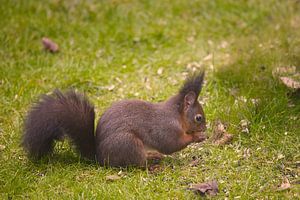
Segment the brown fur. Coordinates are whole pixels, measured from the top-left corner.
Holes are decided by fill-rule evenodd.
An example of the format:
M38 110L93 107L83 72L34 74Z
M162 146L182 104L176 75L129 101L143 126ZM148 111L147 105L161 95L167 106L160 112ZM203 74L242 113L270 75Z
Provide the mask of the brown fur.
M65 134L71 138L83 156L91 158L96 155L97 160L101 165L118 166L145 166L147 159L147 153L150 148L163 154L170 154L184 148L189 144L193 142L202 142L206 137L204 133L206 128L203 110L197 99L201 90L204 74L200 73L187 79L179 93L166 101L161 103L154 103L138 100L125 100L114 103L111 107L106 110L99 120L96 131L95 140L93 131L94 115L93 106L83 96L71 91L65 94L57 91L51 96L44 96L40 102L33 107L26 118L25 129L23 137L23 146L32 156L39 157L52 151L53 142ZM195 121L196 114L202 117L200 122Z
M95 116L93 105L82 95L78 94L73 91L69 91L64 94L57 90L51 95L43 95L40 101L31 108L26 117L25 122L24 132L22 140L22 144L24 148L28 153L30 157L39 158L44 155L52 152L53 150L54 141L62 139L66 136L70 138L82 156L89 158L95 158L94 122Z

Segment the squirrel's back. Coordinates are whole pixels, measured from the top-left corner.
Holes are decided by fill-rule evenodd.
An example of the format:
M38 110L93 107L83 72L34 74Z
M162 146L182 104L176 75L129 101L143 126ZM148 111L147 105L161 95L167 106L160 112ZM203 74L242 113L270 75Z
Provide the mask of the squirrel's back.
M171 105L165 102L159 103L152 103L140 100L121 100L123 101L116 102L109 108L105 111L99 120L96 131L96 140L97 146L103 146L102 149L106 146L101 144L106 140L113 140L112 138L120 137L125 134L131 134L140 139L146 145L155 149L161 148L160 142L161 142L167 138L177 137L173 134L181 131L182 127L180 121L180 117L173 103Z

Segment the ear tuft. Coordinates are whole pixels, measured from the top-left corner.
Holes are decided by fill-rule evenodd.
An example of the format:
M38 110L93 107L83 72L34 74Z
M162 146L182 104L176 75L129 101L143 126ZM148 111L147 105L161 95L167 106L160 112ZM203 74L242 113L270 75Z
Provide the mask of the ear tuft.
M196 98L198 97L200 92L202 88L204 77L204 71L201 72L193 75L186 79L185 83L184 84L180 90L179 93L182 97L184 97L190 92L194 92L195 96L196 94Z

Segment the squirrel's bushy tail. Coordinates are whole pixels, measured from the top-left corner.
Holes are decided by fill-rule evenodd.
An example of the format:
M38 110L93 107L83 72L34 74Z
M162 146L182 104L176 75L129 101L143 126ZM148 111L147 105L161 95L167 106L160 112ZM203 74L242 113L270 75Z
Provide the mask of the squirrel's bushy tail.
M41 100L33 106L26 117L22 145L31 157L38 158L42 157L42 156L52 152L55 140L58 140L64 138L64 136L68 136L83 157L91 159L95 159L95 154L96 150L95 146L94 125L95 115L94 110L94 106L90 103L86 97L71 90L65 93L60 92L59 90L55 90L52 95L46 95L42 96Z

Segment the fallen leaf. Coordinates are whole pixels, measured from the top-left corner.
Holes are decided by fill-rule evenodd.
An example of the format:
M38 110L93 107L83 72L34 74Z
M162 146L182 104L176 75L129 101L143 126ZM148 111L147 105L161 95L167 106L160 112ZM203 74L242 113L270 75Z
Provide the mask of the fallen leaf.
M190 62L192 63L188 63L186 66L187 69L190 70L194 69L195 68L201 68L202 66L201 62Z
M291 27L295 28L299 28L300 26L300 17L299 16L295 16L291 19L290 23Z
M113 91L115 87L115 85L109 85L111 86L107 86L107 88L109 91Z
M160 165L158 164L150 164L152 165L148 166L148 171L153 174L157 173L161 171L163 171L164 168Z
M118 176L123 176L124 174L124 173L121 169L118 173Z
M289 181L286 176L285 178L284 176L283 181L277 190L277 191L281 191L289 189L291 186L290 182Z
M170 77L167 78L167 79L170 84L174 86L174 85L178 85L178 80L174 79Z
M44 47L44 49L52 53L54 53L58 52L59 48L58 45L48 38L44 37L43 39L42 37L42 43Z
M205 183L195 184L191 185L188 189L194 191L194 193L202 195L202 196L207 195L215 196L219 191L217 182L214 180L212 181L210 181Z
M162 75L163 71L163 68L159 68L157 71L157 73L158 75Z
M272 72L273 77L278 78L279 78L281 82L289 88L294 89L300 89L300 74L297 70L296 66L287 66L285 67L281 67L275 68Z
M229 90L229 94L235 97L238 97L238 95L240 91L238 88L230 88Z
M280 77L280 79L283 83L285 85L289 88L296 89L300 89L300 81L296 81L296 80L290 77Z
M212 59L213 57L213 55L211 54L209 54L203 58L203 61L207 61Z
M243 157L246 159L250 157L251 156L251 152L250 148L245 148L247 149L244 149L243 153Z
M121 179L121 177L117 175L109 175L107 176L106 177L106 181L113 181Z
M277 157L278 160L280 160L286 157L282 154L280 152Z
M0 151L4 150L6 147L5 145L0 145Z
M217 47L224 49L228 47L228 42L226 41L222 41L220 45Z
M191 36L187 38L187 41L191 43L193 43L195 39L194 36Z
M240 132L245 133L249 133L250 131L249 130L250 122L248 120L244 119L240 121L240 124L242 131Z
M122 84L122 81L119 77L115 77L115 79L118 83Z
M258 99L251 99L249 100L253 103L252 104L257 106L260 102L260 100Z
M233 138L233 135L228 133L227 134L226 127L222 122L218 120L215 124L213 129L212 142L216 145L224 145L230 143Z
M193 159L190 163L189 165L192 167L194 167L198 166L200 161L197 159Z
M231 134L225 133L223 136L223 137L216 141L215 142L216 145L223 145L228 144L232 141L233 137L233 135Z
M219 139L224 135L222 134L226 133L226 128L224 124L219 120L217 120L214 125L213 130L213 134L212 139L215 140Z

